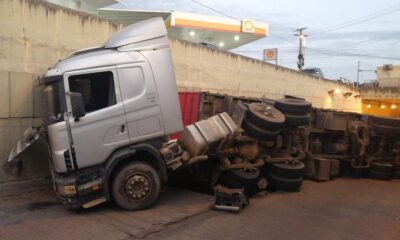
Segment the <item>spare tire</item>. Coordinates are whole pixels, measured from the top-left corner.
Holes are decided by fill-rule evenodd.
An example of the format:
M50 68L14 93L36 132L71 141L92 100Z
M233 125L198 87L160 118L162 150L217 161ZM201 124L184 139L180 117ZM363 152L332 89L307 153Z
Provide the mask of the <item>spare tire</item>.
M274 104L276 108L284 113L295 115L303 115L309 113L310 113L312 105L310 102L305 101L301 99L295 99L289 98L291 99L284 99L276 100Z
M303 162L295 160L296 161L285 163L275 163L271 164L270 170L272 174L278 177L280 177L290 179L298 179L299 177L303 177L305 173L305 165Z
M285 116L278 110L272 106L267 104L257 103L252 103L248 106L249 110L246 113L247 118L249 122L255 125L260 128L271 131L274 131L282 129L284 125L285 121Z
M297 115L291 115L285 114L286 122L287 126L295 127L302 126L308 126L310 123L310 116L309 114L301 116Z
M280 132L280 130L274 131L268 131L256 126L248 121L246 117L245 118L242 123L242 127L246 135L250 137L254 138L261 141L271 141L276 139Z
M282 178L270 173L269 175L271 183L277 190L296 191L298 191L302 185L303 181L303 177L300 177L296 179L292 179Z

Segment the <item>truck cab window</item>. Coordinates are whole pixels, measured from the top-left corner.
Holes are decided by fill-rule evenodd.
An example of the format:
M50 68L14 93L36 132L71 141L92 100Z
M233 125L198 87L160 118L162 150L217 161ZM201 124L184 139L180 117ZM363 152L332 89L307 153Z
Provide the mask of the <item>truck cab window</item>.
M68 80L69 82L69 87L71 92L77 92L81 93L85 104L85 108L86 112L91 112L99 110L116 104L116 97L114 84L113 73L108 71L109 72L102 72L86 74L70 76Z

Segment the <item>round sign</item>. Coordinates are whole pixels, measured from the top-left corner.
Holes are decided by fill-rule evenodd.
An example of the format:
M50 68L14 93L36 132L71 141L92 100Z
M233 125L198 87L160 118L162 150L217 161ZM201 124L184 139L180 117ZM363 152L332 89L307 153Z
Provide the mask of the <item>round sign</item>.
M273 58L274 56L274 51L267 51L266 53L266 57L269 58Z
M253 25L252 21L246 21L245 24L245 29L248 30L252 30L253 29Z

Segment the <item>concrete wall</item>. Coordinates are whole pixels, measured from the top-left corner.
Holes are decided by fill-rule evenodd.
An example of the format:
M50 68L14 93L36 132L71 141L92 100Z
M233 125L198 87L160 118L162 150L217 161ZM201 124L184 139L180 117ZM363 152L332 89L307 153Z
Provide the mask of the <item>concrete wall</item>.
M0 0L0 7L0 132L0 181L48 175L47 158L28 159L32 156L47 156L45 146L38 144L18 167L5 165L5 160L10 150L22 135L24 130L29 126L34 125L38 126L41 122L40 118L43 114L43 100L40 96L40 88L36 87L37 83L37 76L44 73L47 68L77 50L84 48L101 45L112 35L119 30L120 26L109 21L96 17L83 14L39 1L17 0Z
M335 109L346 111L361 112L361 103L360 98L355 98L359 93L354 89L345 85L339 85L337 82L314 76L304 74L297 71L230 53L199 46L195 44L181 41L176 39L171 40L176 75L178 86L181 91L207 91L238 96L255 97L260 97L264 96L269 98L276 99L282 98L285 95L293 95L305 98L312 103L315 107ZM329 95L328 91L338 88L342 91L334 96ZM346 92L350 92L354 94L347 98L342 95Z

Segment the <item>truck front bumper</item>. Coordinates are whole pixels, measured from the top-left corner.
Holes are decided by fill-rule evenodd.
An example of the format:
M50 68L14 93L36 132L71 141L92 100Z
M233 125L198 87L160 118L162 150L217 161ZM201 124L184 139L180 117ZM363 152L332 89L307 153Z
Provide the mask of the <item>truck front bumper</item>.
M72 208L76 208L80 207L87 208L94 206L106 201L104 194L103 172L102 168L96 168L92 169L88 169L74 172L66 174L55 174L54 177L55 187L55 191L57 195L63 204L70 206Z

